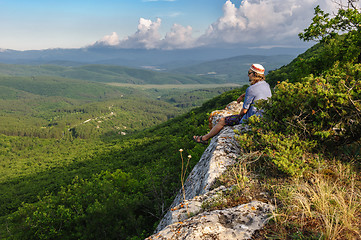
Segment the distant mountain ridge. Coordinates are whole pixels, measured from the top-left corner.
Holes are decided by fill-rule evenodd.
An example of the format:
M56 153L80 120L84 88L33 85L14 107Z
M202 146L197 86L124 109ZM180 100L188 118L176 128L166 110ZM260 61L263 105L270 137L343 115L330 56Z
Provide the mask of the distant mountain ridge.
M243 55L230 58L215 60L201 63L168 71L158 69L152 65L141 68L134 68L122 66L101 64L90 64L82 65L81 63L64 61L60 60L51 62L52 64L29 65L13 64L0 64L0 75L19 76L52 76L65 78L85 80L95 82L141 84L194 84L227 83L248 84L247 71L250 65L255 62L264 64L266 71L273 70L289 63L294 57L291 55L277 55L273 56L255 55Z
M54 64L72 66L91 64L100 64L124 66L133 67L154 66L158 68L168 70L198 64L204 62L233 57L241 55L264 55L268 56L284 54L295 56L305 51L307 49L295 48L286 48L254 49L244 48L237 46L233 46L228 48L200 48L172 50L163 50L127 49L123 49L112 47L90 47L74 49L54 49L38 50L18 51L5 49L1 49L0 54L0 63L11 64L42 65L40 64Z

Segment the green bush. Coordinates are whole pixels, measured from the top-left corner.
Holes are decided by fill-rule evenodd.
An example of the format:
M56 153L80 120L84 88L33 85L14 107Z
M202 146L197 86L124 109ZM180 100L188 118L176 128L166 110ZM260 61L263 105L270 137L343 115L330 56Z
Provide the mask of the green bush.
M336 63L333 67L318 77L310 75L300 82L292 83L285 81L280 83L275 87L273 95L268 101L259 102L257 106L265 111L263 119L253 118L249 120L251 131L238 137L243 148L253 151L262 151L284 172L291 175L300 175L307 167L304 156L323 149L332 151L346 144L358 141L361 136L361 64L342 64Z
M338 145L354 141L360 138L360 114L361 104L359 100L361 97L361 89L360 74L361 64L340 66L339 64L335 64L335 66L320 77L316 77L312 75L302 80L304 82L294 83L283 82L275 87L274 95L270 101L262 106L266 112L266 119L272 120L270 126L273 130L287 134L300 134L302 139L311 139Z
M316 164L316 159L310 157L309 150L315 147L315 142L300 140L297 135L289 135L287 136L281 133L275 133L271 131L266 132L258 128L253 126L250 132L239 135L236 137L239 141L242 148L251 150L252 151L261 151L268 161L271 161L280 171L292 176L302 176L303 172L311 166ZM248 122L252 124L257 121L259 122L259 118L254 117Z
M74 175L79 175L72 183L65 186L58 192L59 186L48 194L41 194L37 202L33 201L25 203L8 217L8 230L6 239L130 239L144 239L145 235L150 235L159 220L172 202L175 193L180 187L180 178L181 162L179 156L179 148L183 149L192 156L187 173L196 164L206 147L191 140L194 134L200 134L208 130L208 113L217 108L223 108L231 101L236 99L246 88L242 88L223 94L200 107L186 114L177 117L154 127L125 136L109 140L109 144L104 144L87 155L83 161L74 160L76 164L59 168L59 172L52 172L52 180L56 182L61 174L68 178L63 182L70 182ZM36 189L41 179L31 178L30 184ZM33 191L33 198L36 191ZM100 170L110 170L105 172Z
M142 207L147 203L147 199L141 192L141 185L129 175L117 169L114 173L104 172L98 175L91 181L75 178L72 184L64 188L56 195L49 195L41 199L36 204L25 204L9 217L9 221L13 223L10 230L13 234L13 239L120 239L124 239L128 236L135 235L141 236L142 232L140 226L144 224L145 219L141 213Z

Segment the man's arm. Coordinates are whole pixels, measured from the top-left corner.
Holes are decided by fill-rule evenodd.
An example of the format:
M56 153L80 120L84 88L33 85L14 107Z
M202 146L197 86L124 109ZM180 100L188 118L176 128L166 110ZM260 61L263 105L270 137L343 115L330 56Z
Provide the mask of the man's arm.
M237 100L237 103L240 103L243 99L245 97L245 93L242 94L242 96L241 94Z

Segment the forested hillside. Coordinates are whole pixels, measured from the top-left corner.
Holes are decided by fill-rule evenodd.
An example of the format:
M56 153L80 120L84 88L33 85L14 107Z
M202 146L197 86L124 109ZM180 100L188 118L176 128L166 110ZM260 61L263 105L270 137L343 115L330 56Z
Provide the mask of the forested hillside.
M295 57L292 55L274 55L270 56L254 55L243 55L241 56L216 60L187 67L179 68L173 70L159 69L154 71L137 68L132 68L119 66L105 65L85 65L65 66L53 64L51 65L26 65L0 64L0 74L12 76L50 76L84 80L89 81L111 83L149 84L195 84L226 83L235 83L243 85L248 83L246 74L249 63L258 62L267 66L267 71L276 69L290 62ZM153 66L148 66L152 69L158 69Z
M95 65L73 66L47 65L41 65L37 66L27 65L0 64L0 74L12 76L48 76L75 79L98 82L113 82L120 83L143 84L198 84L221 83L221 80L210 76L202 76L179 74L174 74L141 69L107 65ZM222 81L224 84L226 81Z
M313 22L300 36L304 40L319 40L318 44L286 66L270 73L266 79L274 86L272 99L261 102L256 105L265 110L263 118L252 117L248 122L251 131L237 135L243 154L236 166L218 180L217 184L234 185L233 191L208 206L204 206L204 210L224 208L244 200L257 198L253 192L263 192L262 201L268 201L278 206L271 221L255 238L292 239L357 239L361 237L361 181L360 177L361 163L361 49L360 12L349 0L349 6L342 6L334 17L316 7ZM245 91L244 87L221 94L197 108L153 127L124 136L118 135L96 139L81 139L75 135L67 139L42 139L26 137L2 136L1 148L4 157L0 166L5 174L1 181L1 232L1 239L143 239L151 233L171 202L176 191L180 188L181 158L191 155L188 172L199 159L206 146L194 143L190 138L195 134L201 134L207 132L209 112L222 108ZM52 145L59 145L59 153L52 149Z
M4 176L1 182L1 202L2 226L9 226L10 233L5 228L1 229L2 235L22 239L37 237L55 239L74 238L95 239L124 239L133 236L144 237L151 232L155 224L172 201L172 197L179 187L180 156L178 149L183 148L186 155L193 155L189 168L193 166L205 148L190 141L193 132L202 132L208 127L207 113L214 108L222 107L240 94L243 90L238 89L227 93L188 113L165 123L144 131L130 135L96 140L83 140L76 138L70 141L66 139L57 140L53 139L42 140L25 137L2 137L2 144L6 158L2 159ZM34 219L24 225L22 218L34 211L39 212L45 211L42 220ZM25 205L18 211L14 212L21 202L30 203ZM59 145L57 152L53 149L52 145ZM4 159L16 159L15 163L9 162ZM42 196L38 203L37 196Z
M212 76L221 79L228 82L237 83L241 81L244 85L249 83L246 81L242 81L242 79L246 80L246 74L248 70L250 63L259 63L265 66L267 66L266 71L267 72L277 69L289 63L296 56L290 55L274 55L270 56L254 55L244 55L225 59L221 59L203 63L192 66L174 69L172 72L187 74L194 74L204 76Z
M195 88L167 88L159 89L155 88L143 89L135 87L122 87L108 86L104 84L80 80L46 76L26 77L0 76L0 133L13 136L26 136L48 138L57 138L68 137L69 133L73 137L85 138L116 133L128 133L163 122L180 114L227 90L232 89L231 87L205 88L200 89Z
M130 167L145 158L146 152L137 154L135 146L142 146L145 150L150 141L154 145L158 142L151 136L137 140L130 137L134 133L151 127L176 117L192 108L199 106L206 100L233 88L228 87L205 85L197 85L177 88L166 86L139 87L132 85L121 87L77 79L72 79L54 76L17 76L1 75L0 80L0 148L0 211L1 219L0 238L11 237L7 231L7 215L17 209L23 203L31 203L48 194L56 194L59 190L72 182L74 178L89 179L103 171L108 171L112 172L125 166ZM112 155L123 150L121 160L117 161ZM124 167L124 171L129 172L143 176L144 172L137 173ZM163 148L161 144L156 151L162 152Z

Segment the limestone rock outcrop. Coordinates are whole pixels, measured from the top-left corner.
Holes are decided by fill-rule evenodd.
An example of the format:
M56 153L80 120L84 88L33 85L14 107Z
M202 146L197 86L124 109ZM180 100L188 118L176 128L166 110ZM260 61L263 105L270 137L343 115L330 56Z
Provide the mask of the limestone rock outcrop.
M205 212L199 214L184 221L177 222L168 226L158 233L148 238L148 240L182 239L193 240L207 239L218 240L237 240L250 239L255 230L262 228L268 219L268 214L274 209L268 204L257 201L252 202L228 209Z
M201 206L205 202L217 197L227 190L224 186L211 190L211 188L217 178L221 176L227 168L235 163L240 154L240 150L234 137L236 131L246 131L240 124L233 127L224 127L220 133L213 138L199 161L193 169L184 184L185 192L179 191L170 208L159 224L154 234L146 239L225 239L229 240L236 239L249 239L255 230L262 228L274 206L259 201L255 201L228 209L204 212ZM214 126L219 119L223 116L238 114L242 105L232 101L225 109L212 112L209 119L210 127Z

